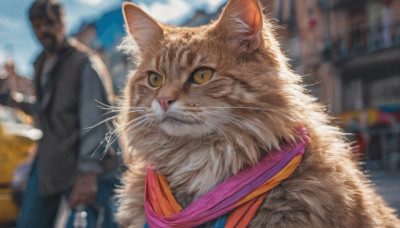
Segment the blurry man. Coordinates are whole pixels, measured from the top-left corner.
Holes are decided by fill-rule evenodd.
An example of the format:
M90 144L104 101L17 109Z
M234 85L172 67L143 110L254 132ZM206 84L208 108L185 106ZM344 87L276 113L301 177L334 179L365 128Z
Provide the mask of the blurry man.
M111 81L101 60L88 49L74 40L65 37L65 30L62 6L54 1L36 1L30 8L29 15L36 37L43 47L43 51L38 57L35 63L35 84L37 100L37 113L39 126L43 132L43 138L38 142L37 155L29 179L24 197L18 222L18 227L25 228L39 228L53 227L61 197L66 196L72 209L79 207L86 206L88 227L95 227L98 214L101 218L103 227L116 227L112 214L112 200L113 190L118 181L116 177L117 173L118 160L113 151L105 151L104 143L101 143L108 131L107 126L102 124L88 131L87 127L92 127L104 119L104 110L98 108L99 103L106 104L112 103L113 95ZM71 215L67 226L72 227L74 216Z

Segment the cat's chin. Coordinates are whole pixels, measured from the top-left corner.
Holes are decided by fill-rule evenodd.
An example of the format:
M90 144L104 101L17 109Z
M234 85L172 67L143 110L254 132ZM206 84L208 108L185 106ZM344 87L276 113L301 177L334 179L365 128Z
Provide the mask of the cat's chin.
M162 131L168 135L172 136L181 137L198 138L208 134L212 132L212 130L205 126L200 125L181 122L173 119L168 119L161 122L159 126Z

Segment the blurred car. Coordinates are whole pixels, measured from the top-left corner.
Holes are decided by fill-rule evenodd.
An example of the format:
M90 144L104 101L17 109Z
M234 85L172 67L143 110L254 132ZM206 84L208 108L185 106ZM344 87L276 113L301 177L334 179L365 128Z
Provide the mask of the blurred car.
M42 132L39 130L33 127L33 122L32 117L26 115L21 111L4 106L0 106L0 225L7 225L14 221L18 215L18 208L13 199L13 189L10 187L13 179L13 173L15 168L27 161L27 158L33 159L34 155L35 145L37 140L41 138Z

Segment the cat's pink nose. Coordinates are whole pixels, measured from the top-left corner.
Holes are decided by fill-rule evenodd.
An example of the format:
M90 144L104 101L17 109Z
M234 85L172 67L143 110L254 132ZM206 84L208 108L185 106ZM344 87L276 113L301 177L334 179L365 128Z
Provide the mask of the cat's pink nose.
M166 111L167 111L170 105L175 101L176 101L176 98L170 97L158 97L157 100L160 104L162 108Z

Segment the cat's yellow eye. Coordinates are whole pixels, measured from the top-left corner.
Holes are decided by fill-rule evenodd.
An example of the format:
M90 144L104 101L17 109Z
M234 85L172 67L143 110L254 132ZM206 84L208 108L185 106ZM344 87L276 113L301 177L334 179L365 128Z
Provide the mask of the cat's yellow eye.
M156 88L161 86L163 82L163 77L155 73L150 73L148 79L148 81L150 85L151 86Z
M212 69L208 68L201 68L197 70L193 73L193 74L192 78L193 82L200 85L205 83L209 81L212 77L214 72L213 71Z

